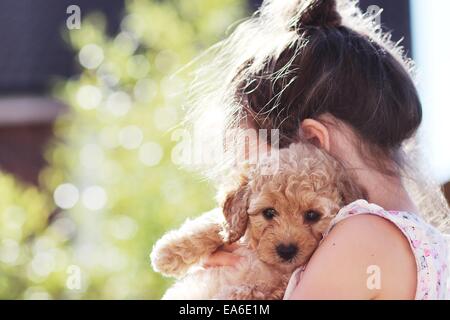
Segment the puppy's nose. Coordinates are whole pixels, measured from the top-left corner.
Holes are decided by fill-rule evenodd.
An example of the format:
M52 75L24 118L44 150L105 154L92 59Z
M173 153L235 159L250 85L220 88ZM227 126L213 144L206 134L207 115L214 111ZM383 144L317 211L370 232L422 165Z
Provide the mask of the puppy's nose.
M276 247L277 254L284 260L291 260L296 255L298 251L298 247L296 245L292 244L281 244Z

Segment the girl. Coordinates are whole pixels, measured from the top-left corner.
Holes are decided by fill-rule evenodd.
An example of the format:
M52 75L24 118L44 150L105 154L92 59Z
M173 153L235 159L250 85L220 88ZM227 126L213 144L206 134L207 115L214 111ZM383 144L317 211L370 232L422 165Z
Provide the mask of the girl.
M278 145L282 148L300 140L301 136L331 154L349 170L366 194L366 198L348 205L339 212L307 266L293 274L285 296L289 299L441 299L445 297L447 273L447 245L440 231L426 222L437 221L436 216L447 215L448 209L439 190L417 176L418 171L407 172L406 159L413 154L406 143L416 132L422 120L422 108L412 79L413 63L404 57L402 49L391 42L390 37L382 33L373 18L362 14L354 0L267 0L255 16L239 25L229 38L209 50L213 57L210 63L200 70L194 92L195 109L191 116L197 126L208 131L207 141L215 146L213 138L224 139L230 128L277 129L279 133ZM230 245L210 256L205 266L234 265L240 258L232 252L237 245ZM226 171L228 163L232 163L237 154L228 150L220 168ZM213 117L217 120L211 127L200 127L203 119L210 125ZM425 199L420 193L424 190L429 192ZM247 151L247 156L252 157L253 150Z

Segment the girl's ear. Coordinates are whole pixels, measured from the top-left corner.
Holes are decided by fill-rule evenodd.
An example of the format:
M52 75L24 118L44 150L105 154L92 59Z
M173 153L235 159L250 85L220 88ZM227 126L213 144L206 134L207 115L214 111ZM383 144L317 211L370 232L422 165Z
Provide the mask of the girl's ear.
M223 207L223 211L225 218L226 223L225 227L226 235L227 239L225 240L229 243L235 242L241 238L245 233L247 227L248 217L248 204L249 192L247 183L246 181L240 184L239 189L229 192L226 196L225 201Z
M330 144L329 131L327 127L320 122L316 120L310 119L305 119L301 124L301 128L303 136L306 140L310 142L316 146L323 149L328 152L330 151Z

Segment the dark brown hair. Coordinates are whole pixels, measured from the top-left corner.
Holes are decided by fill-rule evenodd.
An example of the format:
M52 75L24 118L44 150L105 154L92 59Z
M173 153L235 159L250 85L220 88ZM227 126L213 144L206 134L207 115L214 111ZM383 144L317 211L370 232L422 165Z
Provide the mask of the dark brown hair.
M422 109L413 81L415 70L414 62L406 56L400 44L395 42L374 22L376 15L362 13L356 0L264 0L260 9L251 17L239 23L226 38L213 46L193 62L199 67L194 71L195 78L187 93L189 111L184 122L199 135L194 135L195 145L201 146L201 154L212 155L217 154L217 161L192 163L191 157L186 157L188 168L198 168L208 178L220 184L229 180L229 173L242 161L237 150L245 149L246 141L240 137L242 130L227 130L245 127L247 120L256 128L279 129L279 144L282 148L299 139L300 124L306 117L324 121L321 115L330 114L339 120L337 125L344 123L355 133L356 145L367 164L383 173L400 175L412 197L428 221L434 221L443 229L449 230L448 205L438 185L430 178L422 151L416 138L408 139L414 135L422 120Z
M276 56L269 57L258 71L244 72L250 61L239 70L245 77L237 77L238 81L236 96L247 116L251 117L258 129L280 129L280 147L282 148L297 140L300 123L307 118L315 119L324 114L329 114L353 128L363 147L377 154L370 154L376 157L397 160L397 152L403 142L415 133L422 120L422 109L414 83L404 65L385 48L367 36L342 25L340 16L336 10L335 0L310 1L308 9L304 11L298 21L293 27L298 35L298 39Z

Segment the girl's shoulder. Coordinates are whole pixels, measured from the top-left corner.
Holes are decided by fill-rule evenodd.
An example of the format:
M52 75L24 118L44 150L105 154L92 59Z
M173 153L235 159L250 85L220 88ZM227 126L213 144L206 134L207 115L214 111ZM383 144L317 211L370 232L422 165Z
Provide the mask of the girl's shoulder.
M385 299L411 299L415 297L416 281L416 271L415 260L407 241L393 224L375 215L361 215L352 218L340 220L323 239L320 245L307 264L302 272L296 272L289 283L285 298L295 299L354 299L358 300Z
M328 230L324 236L324 240L329 232L340 222L354 216L368 215L380 217L388 221L398 229L407 240L415 259L417 270L417 276L416 299L441 299L445 298L447 289L447 280L448 272L447 268L448 254L448 242L445 236L435 228L426 222L419 216L413 213L398 211L388 211L377 205L369 203L364 200L358 200L341 209L332 222Z

